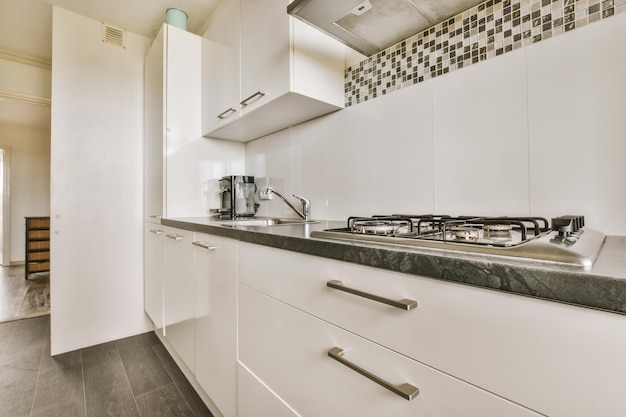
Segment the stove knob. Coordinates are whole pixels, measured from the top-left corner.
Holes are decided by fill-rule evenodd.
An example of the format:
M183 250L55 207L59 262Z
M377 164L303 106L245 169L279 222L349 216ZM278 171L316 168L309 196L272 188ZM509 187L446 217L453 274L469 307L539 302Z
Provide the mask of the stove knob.
M573 216L569 215L567 216L563 216L556 218L552 218L551 225L551 229L557 232L559 236L564 237L576 232L584 226L584 216Z

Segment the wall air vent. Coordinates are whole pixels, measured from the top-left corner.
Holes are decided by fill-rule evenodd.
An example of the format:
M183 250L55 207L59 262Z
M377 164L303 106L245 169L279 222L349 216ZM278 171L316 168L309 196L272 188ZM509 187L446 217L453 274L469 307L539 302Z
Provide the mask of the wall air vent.
M125 32L124 30L105 23L102 23L102 42L125 48Z

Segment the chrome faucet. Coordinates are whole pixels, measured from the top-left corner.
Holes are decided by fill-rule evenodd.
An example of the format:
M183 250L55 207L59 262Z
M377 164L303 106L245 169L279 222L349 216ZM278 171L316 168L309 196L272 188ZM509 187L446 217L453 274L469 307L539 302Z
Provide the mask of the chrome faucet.
M302 210L299 210L290 203L285 197L275 190L270 187L260 189L260 195L261 199L267 199L271 198L271 195L274 194L278 196L282 200L293 210L297 213L299 217L306 221L310 221L310 200L298 195L294 194L292 195L301 202L302 206Z

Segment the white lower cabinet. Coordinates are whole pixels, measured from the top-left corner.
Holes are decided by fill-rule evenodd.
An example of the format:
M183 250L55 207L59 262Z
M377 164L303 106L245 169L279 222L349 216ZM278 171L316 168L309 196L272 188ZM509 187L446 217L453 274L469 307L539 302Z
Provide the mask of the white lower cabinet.
M623 378L626 373L626 362L621 359L626 349L626 316L422 277L409 275L262 246L241 243L240 258L247 261L239 267L239 282L333 325L344 329L414 360L540 413L554 417L586 417L592 415L616 417L626 416L626 400L621 391ZM417 307L408 311L343 291L349 288L395 301L409 299L416 301ZM342 281L337 289L327 286L331 281Z
M238 417L260 417L264 416L279 417L296 417L299 415L294 411L243 365L239 362L238 367L238 386L239 400Z
M195 287L193 271L194 263L194 253L192 244L194 233L190 231L168 227L163 227L164 232L163 261L163 304L165 329L164 333L166 338L191 371L195 371L195 310L193 301L195 297Z
M237 417L237 241L211 235L196 233L193 241L195 288L195 363L196 380L225 417Z
M239 361L301 416L395 416L448 417L452 416L475 417L526 417L539 415L531 411L362 338L290 306L244 285L239 284ZM402 389L404 384L409 384L420 391L410 402L383 385ZM339 348L346 363L341 363L328 355L333 348ZM355 367L361 368L362 372L354 371ZM365 377L363 373L371 374L371 378ZM379 379L378 383L371 379Z
M165 226L146 223L145 240L145 310L155 325L155 331L165 338L168 345L184 363L211 402L210 406L215 414L214 405L224 417L237 417L237 241L231 239Z
M160 336L163 336L164 323L163 298L163 275L162 270L164 230L162 226L153 223L145 222L144 225L144 310L154 324L155 330Z

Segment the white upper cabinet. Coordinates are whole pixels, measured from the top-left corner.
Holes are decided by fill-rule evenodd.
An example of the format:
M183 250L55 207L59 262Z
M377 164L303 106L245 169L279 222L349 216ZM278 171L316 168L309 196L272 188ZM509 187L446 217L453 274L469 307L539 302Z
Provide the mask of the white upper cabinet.
M290 87L290 37L290 27L291 19L286 16L286 0L241 0L241 25L242 29L241 46L241 97L242 113L249 113L255 109L271 101L280 95L289 91Z
M164 100L165 92L165 29L161 29L157 35L145 58L144 77L144 130L144 214L146 222L159 223L164 213L164 194L163 196L165 147L165 104Z
M241 37L240 28L240 6L239 1L226 1L221 3L220 8L216 13L216 18L204 35L202 47L202 131L205 132L219 129L228 124L240 116L240 110L238 104L240 100L240 41Z
M345 47L337 41L301 22L290 17L286 11L289 2L285 0L241 0L225 4L205 34L207 44L203 49L203 129L204 136L246 142L282 129L340 109L344 107L344 83L343 76ZM240 76L236 86L233 77L236 75Z
M215 145L201 135L201 78L202 38L196 35L170 25L164 24L147 54L145 62L145 161L144 212L146 221L159 223L161 217L189 217L206 215L210 209L206 190L215 173L211 168L216 161L232 158L226 154L221 154Z

